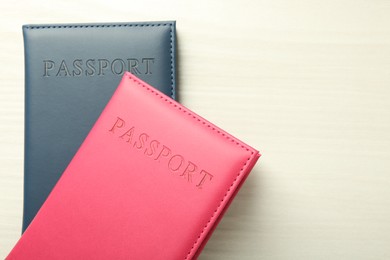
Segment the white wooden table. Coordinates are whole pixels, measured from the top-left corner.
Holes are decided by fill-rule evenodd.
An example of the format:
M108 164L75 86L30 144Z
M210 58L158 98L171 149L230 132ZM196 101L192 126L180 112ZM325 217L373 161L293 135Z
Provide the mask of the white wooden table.
M27 23L103 22L163 20L177 20L180 102L260 150L263 156L210 240L200 258L205 259L390 259L390 2L385 0L361 1L346 0L322 1L297 0L257 1L176 1L172 0L158 1L79 1L14 1L2 1L0 11L0 258L4 258L19 238L22 220L23 183L24 71L21 25Z

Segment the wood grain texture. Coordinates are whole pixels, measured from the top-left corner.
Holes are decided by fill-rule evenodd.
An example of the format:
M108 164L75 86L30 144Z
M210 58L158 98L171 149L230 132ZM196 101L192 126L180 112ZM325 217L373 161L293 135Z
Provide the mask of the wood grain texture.
M19 238L21 228L23 192L23 125L24 75L21 25L27 23L103 22L162 20L177 20L180 102L260 150L263 156L210 240L199 259L390 259L390 4L387 0L361 1L344 0L332 1L287 0L267 1L136 1L7 1L2 3L0 21L0 258L4 258Z

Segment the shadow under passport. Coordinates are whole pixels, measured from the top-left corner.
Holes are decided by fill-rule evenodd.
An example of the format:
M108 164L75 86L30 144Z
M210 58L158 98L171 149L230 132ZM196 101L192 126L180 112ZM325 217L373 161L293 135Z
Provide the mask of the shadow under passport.
M231 251L237 251L236 247L247 237L249 233L253 232L253 223L259 221L259 199L261 195L262 188L260 186L262 182L262 171L261 167L254 167L254 168L241 188L214 232L199 257L202 260L217 260L216 256L220 255L226 260L226 252ZM236 259L237 256L231 255L232 259Z

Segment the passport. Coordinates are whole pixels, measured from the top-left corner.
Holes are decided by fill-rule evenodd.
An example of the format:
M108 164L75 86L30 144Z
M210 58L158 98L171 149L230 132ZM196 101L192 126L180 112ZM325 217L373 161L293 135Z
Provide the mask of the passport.
M126 71L120 84L88 135L34 219L6 259L193 259L198 257L205 244L260 156L258 151L229 134Z
M176 97L176 50L175 21L164 22L116 23L90 24L71 24L27 25L23 26L25 57L25 142L23 231L25 230L43 203L74 155L113 93L125 71L131 72L172 98Z

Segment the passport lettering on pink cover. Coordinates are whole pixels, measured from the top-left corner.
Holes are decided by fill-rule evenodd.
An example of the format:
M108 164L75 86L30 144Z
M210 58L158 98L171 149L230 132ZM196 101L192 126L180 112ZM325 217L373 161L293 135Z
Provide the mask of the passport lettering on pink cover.
M129 73L125 73L119 86L99 118L44 204L7 259L193 259L197 257L238 190L260 156L258 151L238 140L222 130L161 93Z

